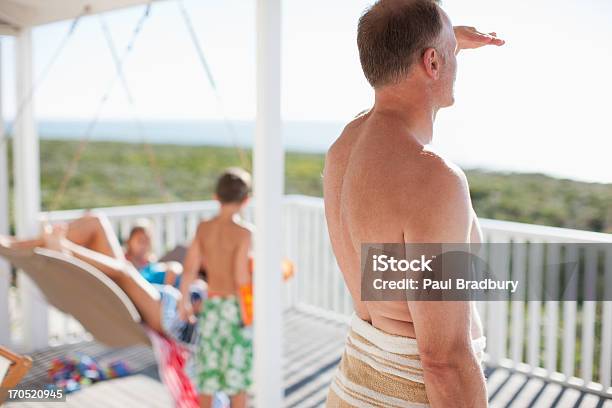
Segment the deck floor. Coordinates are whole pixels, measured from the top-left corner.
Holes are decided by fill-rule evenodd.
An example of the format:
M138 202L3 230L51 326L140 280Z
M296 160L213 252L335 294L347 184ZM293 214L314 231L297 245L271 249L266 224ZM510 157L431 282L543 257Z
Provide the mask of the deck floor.
M319 407L324 404L328 386L342 352L347 328L346 324L313 316L308 313L291 310L284 315L284 354L283 359L285 398L285 408L304 408ZM46 370L52 358L70 353L81 352L97 358L101 362L119 359L126 361L136 374L125 378L102 382L68 396L65 404L53 404L53 406L82 407L134 408L143 407L172 407L170 397L159 380L152 351L145 347L133 347L122 349L110 349L93 342L84 342L50 349L33 354L34 366L19 387L26 388L39 387L46 382ZM490 407L543 407L612 408L612 399L606 399L523 374L500 368L486 368ZM8 408L48 408L48 403L16 401L4 404Z

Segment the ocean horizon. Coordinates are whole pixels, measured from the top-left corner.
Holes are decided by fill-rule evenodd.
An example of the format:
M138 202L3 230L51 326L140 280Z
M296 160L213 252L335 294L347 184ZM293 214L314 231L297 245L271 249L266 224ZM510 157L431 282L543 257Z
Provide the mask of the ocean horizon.
M90 136L91 140L133 143L141 143L145 140L152 144L202 145L251 148L253 144L255 124L252 120L158 120L146 120L141 122L143 130L135 120L102 120L95 125ZM554 177L579 181L612 184L612 174L589 169L594 164L588 160L581 164L574 161L571 166L559 156L549 155L537 155L541 158L540 162L520 160L520 156L513 156L496 151L492 152L489 140L475 138L468 140L457 139L450 136L455 133L454 128L443 128L435 131L436 137L433 147L448 157L464 169L478 169L490 171L524 173L539 173ZM289 151L309 153L325 153L329 147L341 133L345 123L340 121L321 121L289 120L283 122L282 128L284 148ZM85 120L75 120L43 119L38 121L38 129L41 139L68 140L80 140L84 138L90 122Z
M129 120L106 120L98 122L91 133L91 139L99 141L112 141L132 143L142 143L143 139L153 144L206 145L231 147L236 146L248 148L253 146L255 127L255 122L247 120L233 120L229 121L217 120L150 120L142 121L142 130L137 121ZM316 153L324 153L343 130L344 124L340 122L324 121L285 121L282 128L284 145L287 150ZM77 120L42 120L38 122L40 138L53 139L79 140L85 136L89 122Z

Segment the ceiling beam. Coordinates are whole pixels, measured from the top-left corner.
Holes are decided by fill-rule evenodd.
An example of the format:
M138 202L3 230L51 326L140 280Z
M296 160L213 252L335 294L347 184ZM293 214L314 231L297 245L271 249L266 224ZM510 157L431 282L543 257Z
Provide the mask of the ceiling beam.
M11 0L2 0L0 3L0 20L2 23L16 28L28 26L32 18L32 11L22 4Z
M42 0L34 2L30 0L0 0L0 24L4 24L18 28L32 27L59 21L73 19L83 14L91 15L141 5L160 0L75 0L71 1L59 0Z
M12 36L16 36L18 34L19 30L19 29L11 25L3 23L0 23L0 35Z

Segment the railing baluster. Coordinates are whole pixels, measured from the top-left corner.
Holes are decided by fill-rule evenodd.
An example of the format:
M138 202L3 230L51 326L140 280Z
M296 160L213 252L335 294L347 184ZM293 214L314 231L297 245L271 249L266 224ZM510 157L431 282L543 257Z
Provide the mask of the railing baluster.
M165 236L165 240L163 241L164 247L162 252L166 252L166 251L175 247L176 245L176 235L175 220L173 216L166 214L164 217Z
M523 361L523 349L525 328L524 324L525 292L519 290L518 293L512 294L512 299L511 306L512 310L511 321L512 328L511 347L511 357L513 361L517 363ZM521 285L525 283L526 253L526 245L524 241L518 239L514 241L513 248L512 280L518 280Z
M600 363L600 376L599 380L605 389L612 386L612 299L612 249L608 248L605 254L604 284L605 286L604 299L608 299L602 302L602 331Z
M335 279L332 264L333 255L330 250L331 244L329 240L329 235L324 214L322 210L321 217L321 222L324 227L321 239L322 239L322 245L321 249L322 255L322 261L324 272L324 279L320 284L326 289L324 290L325 306L328 310L333 310L334 306L334 292L333 287Z
M565 301L563 304L563 330L562 351L562 372L567 377L573 376L575 369L575 354L576 332L576 319L577 301ZM578 247L574 244L565 245L566 254L565 259L565 273L566 299L576 298L576 285L569 281L570 278L579 279L580 275L580 264L573 264L578 259ZM575 271L567 270L575 265Z
M152 219L154 232L153 235L153 250L157 253L162 253L162 251L165 251L164 242L164 227L163 220L161 215L155 215Z
M328 252L329 244L326 221L323 207L318 212L319 224L321 225L319 237L320 239L318 247L319 247L319 252L321 269L321 273L319 283L319 287L321 292L322 304L321 304L326 310L330 310L332 305L330 291L324 289L331 280L332 271L328 268L329 262L328 258L329 254Z
M197 230L197 227L199 223L199 218L197 214L193 212L189 212L187 216L187 227L186 234L187 246L192 241L194 237Z
M295 274L292 286L293 306L297 305L300 301L299 282L300 275L303 275L303 271L301 271L299 263L300 249L301 245L300 238L300 231L299 226L300 214L298 206L292 203L290 204L291 216L292 243L291 250L291 261L294 262Z
M585 383L591 382L593 378L594 342L595 309L596 301L585 299L593 299L593 295L596 290L598 259L598 251L592 244L586 248L586 257L584 279L584 291L585 301L583 302L582 317L581 365L581 376Z
M133 223L133 219L128 217L121 217L119 220L119 227L118 236L120 239L122 243L126 242L129 237L129 234Z
M557 300L546 300L545 305L545 367L549 374L557 371L557 349L559 321L558 317L559 303ZM545 282L545 295L550 299L556 299L559 292L558 282L560 267L560 249L559 245L554 243L547 246L547 264Z
M528 302L529 318L528 347L528 364L534 367L540 367L540 348L541 326L541 300L531 300ZM538 243L531 243L529 249L529 298L538 299L542 296L542 282L541 278L543 271L543 258L544 254L542 244Z
M294 236L293 237L292 211L291 207L285 204L282 210L282 237L283 241L282 246L282 254L283 258L291 259L293 255L292 255ZM284 309L293 306L293 290L294 278L282 284L283 304Z
M300 301L300 276L304 273L299 263L301 247L300 236L300 213L299 208L295 203L290 205L292 221L292 246L291 259L294 263L295 273L292 290L293 294L293 306L297 305Z
M295 233L296 239L296 259L295 259L297 271L296 279L297 285L297 303L303 303L305 298L304 295L304 284L306 271L304 263L304 221L305 223L303 208L296 205L295 209L296 217L296 229Z
M181 212L174 214L173 218L175 235L175 240L174 245L169 246L169 250L173 249L178 245L185 245L186 236L185 231L186 233L186 221L184 213Z
M304 218L303 229L303 242L304 246L302 251L303 255L303 271L304 275L303 284L303 302L312 305L311 290L311 283L312 273L311 264L312 266L311 258L312 254L309 254L305 243L310 243L312 239L311 230L312 232L311 223L311 213L310 208L306 207L303 214Z
M488 336L487 334L488 328L486 323L488 318L488 314L490 303L486 300L482 300L477 302L476 303L477 307L481 321L482 325L483 333L484 336ZM480 250L479 256L480 255L484 261L488 262L488 258L489 246L487 245L483 245ZM487 244L489 238L487 234L486 235L483 230L483 243Z
M499 300L489 301L489 309L487 322L488 328L488 337L487 341L488 345L490 358L493 363L496 363L507 356L506 344L507 340L508 324L508 306L507 299L503 300ZM508 254L510 245L506 237L500 234L495 234L490 237L492 248L491 256L489 261L496 276L495 279L503 280L507 280L508 274L509 261Z
M314 306L317 306L317 283L316 252L316 209L311 207L308 212L309 222L310 220L308 229L309 233L309 238L307 242L312 243L309 251L308 262L308 277L309 303Z
M323 244L322 239L322 225L319 208L313 208L312 212L313 232L314 235L311 241L313 243L312 254L312 268L311 272L313 279L312 285L313 289L313 300L315 307L324 308L324 294L322 288L322 284L324 281L324 271L322 265L322 253L321 249Z

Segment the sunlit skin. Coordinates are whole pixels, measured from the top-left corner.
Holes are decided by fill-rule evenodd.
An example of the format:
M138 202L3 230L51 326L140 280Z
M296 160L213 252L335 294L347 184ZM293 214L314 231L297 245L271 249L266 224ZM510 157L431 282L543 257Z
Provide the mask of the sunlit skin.
M497 33L493 32L489 33L483 33L477 30L476 28L467 26L455 26L453 29L457 43L456 54L461 50L474 49L489 45L497 46L501 46L505 44L505 41L497 36Z
M374 107L348 124L327 154L324 173L324 194L327 223L334 252L348 288L352 295L356 314L376 327L390 334L416 338L423 368L427 396L432 406L477 407L487 406L486 388L482 371L472 349L472 339L482 336L480 319L474 305L466 302L441 302L361 301L361 244L368 242L445 243L480 242L481 235L478 221L472 208L466 177L458 167L428 148L433 138L433 124L438 110L454 103L453 87L455 80L457 64L456 56L461 50L479 48L487 45L500 46L505 43L494 33L482 33L471 27L453 27L447 15L442 11L444 26L436 44L425 51L404 79L395 83L376 88Z

